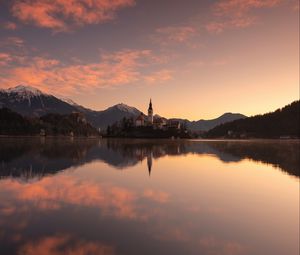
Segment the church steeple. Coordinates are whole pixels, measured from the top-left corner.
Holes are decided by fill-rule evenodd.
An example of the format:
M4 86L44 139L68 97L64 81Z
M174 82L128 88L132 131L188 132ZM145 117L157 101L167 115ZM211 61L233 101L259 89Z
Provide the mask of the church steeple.
M150 101L148 111L150 110L154 110L152 108L152 102L150 97Z
M153 114L152 101L150 97L150 99L148 111L148 122L151 124L153 124Z

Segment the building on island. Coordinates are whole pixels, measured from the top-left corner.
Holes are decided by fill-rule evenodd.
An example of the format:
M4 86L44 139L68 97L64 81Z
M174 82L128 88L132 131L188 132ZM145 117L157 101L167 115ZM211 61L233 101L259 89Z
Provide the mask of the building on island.
M135 124L137 127L144 126L145 122L145 118L143 113L140 113L140 114L135 121Z
M138 127L145 127L143 126L153 127L153 129L180 129L181 127L181 125L179 121L172 120L168 120L157 115L155 117L152 105L152 100L150 99L148 110L148 115L145 115L141 112L139 116L135 119L135 126Z
M181 127L181 123L179 121L175 120L169 120L168 123L168 127L171 128L176 129L180 129Z

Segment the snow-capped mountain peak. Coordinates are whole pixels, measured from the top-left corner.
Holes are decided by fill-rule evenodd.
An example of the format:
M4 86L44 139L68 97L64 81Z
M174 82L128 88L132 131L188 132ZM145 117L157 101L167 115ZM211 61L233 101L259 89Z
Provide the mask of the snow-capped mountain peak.
M81 106L72 100L72 99L65 97L58 96L57 98L58 98L67 103L73 106Z
M43 94L46 94L41 91L33 87L24 85L18 85L18 86L10 88L3 90L8 93L14 93L22 95L27 95L39 96Z
M15 100L19 102L23 100L29 101L28 102L29 106L31 103L31 99L36 97L39 98L42 96L47 96L45 97L51 96L47 94L38 89L31 86L23 85L18 85L18 86L0 90L0 93L3 93L10 97L10 100L13 101Z
M4 89L0 90L0 94L1 93L7 96L9 101L12 103L15 102L22 102L26 101L30 107L33 99L36 98L41 102L41 105L43 105L42 96L47 97L51 96L33 87L24 85L18 85L18 86L6 89Z
M123 112L125 112L130 113L135 115L139 113L139 111L134 107L129 106L123 103L120 103L110 108L115 108Z

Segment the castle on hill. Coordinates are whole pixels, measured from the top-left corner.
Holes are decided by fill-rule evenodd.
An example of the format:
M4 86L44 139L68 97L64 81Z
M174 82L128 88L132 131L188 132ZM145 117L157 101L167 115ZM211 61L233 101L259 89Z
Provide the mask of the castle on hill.
M180 123L179 121L169 120L162 118L158 116L154 116L153 113L152 100L150 99L148 110L148 115L144 115L141 111L140 115L136 118L135 122L135 126L138 127L146 127L144 126L152 127L155 129L166 129L171 128L180 129Z

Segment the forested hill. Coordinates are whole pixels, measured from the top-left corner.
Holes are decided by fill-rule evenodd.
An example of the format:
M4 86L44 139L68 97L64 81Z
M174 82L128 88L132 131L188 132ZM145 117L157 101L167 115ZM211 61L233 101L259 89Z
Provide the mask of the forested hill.
M299 124L300 120L300 101L296 101L284 107L273 112L262 115L258 115L222 124L212 129L206 133L206 138L218 138L222 137L227 138L278 138L283 137L300 138L300 128Z
M60 114L48 114L41 117L31 118L24 117L21 115L6 108L0 108L0 135L48 135L81 136L94 136L98 135L98 131L87 122L82 114L76 113L62 115Z

